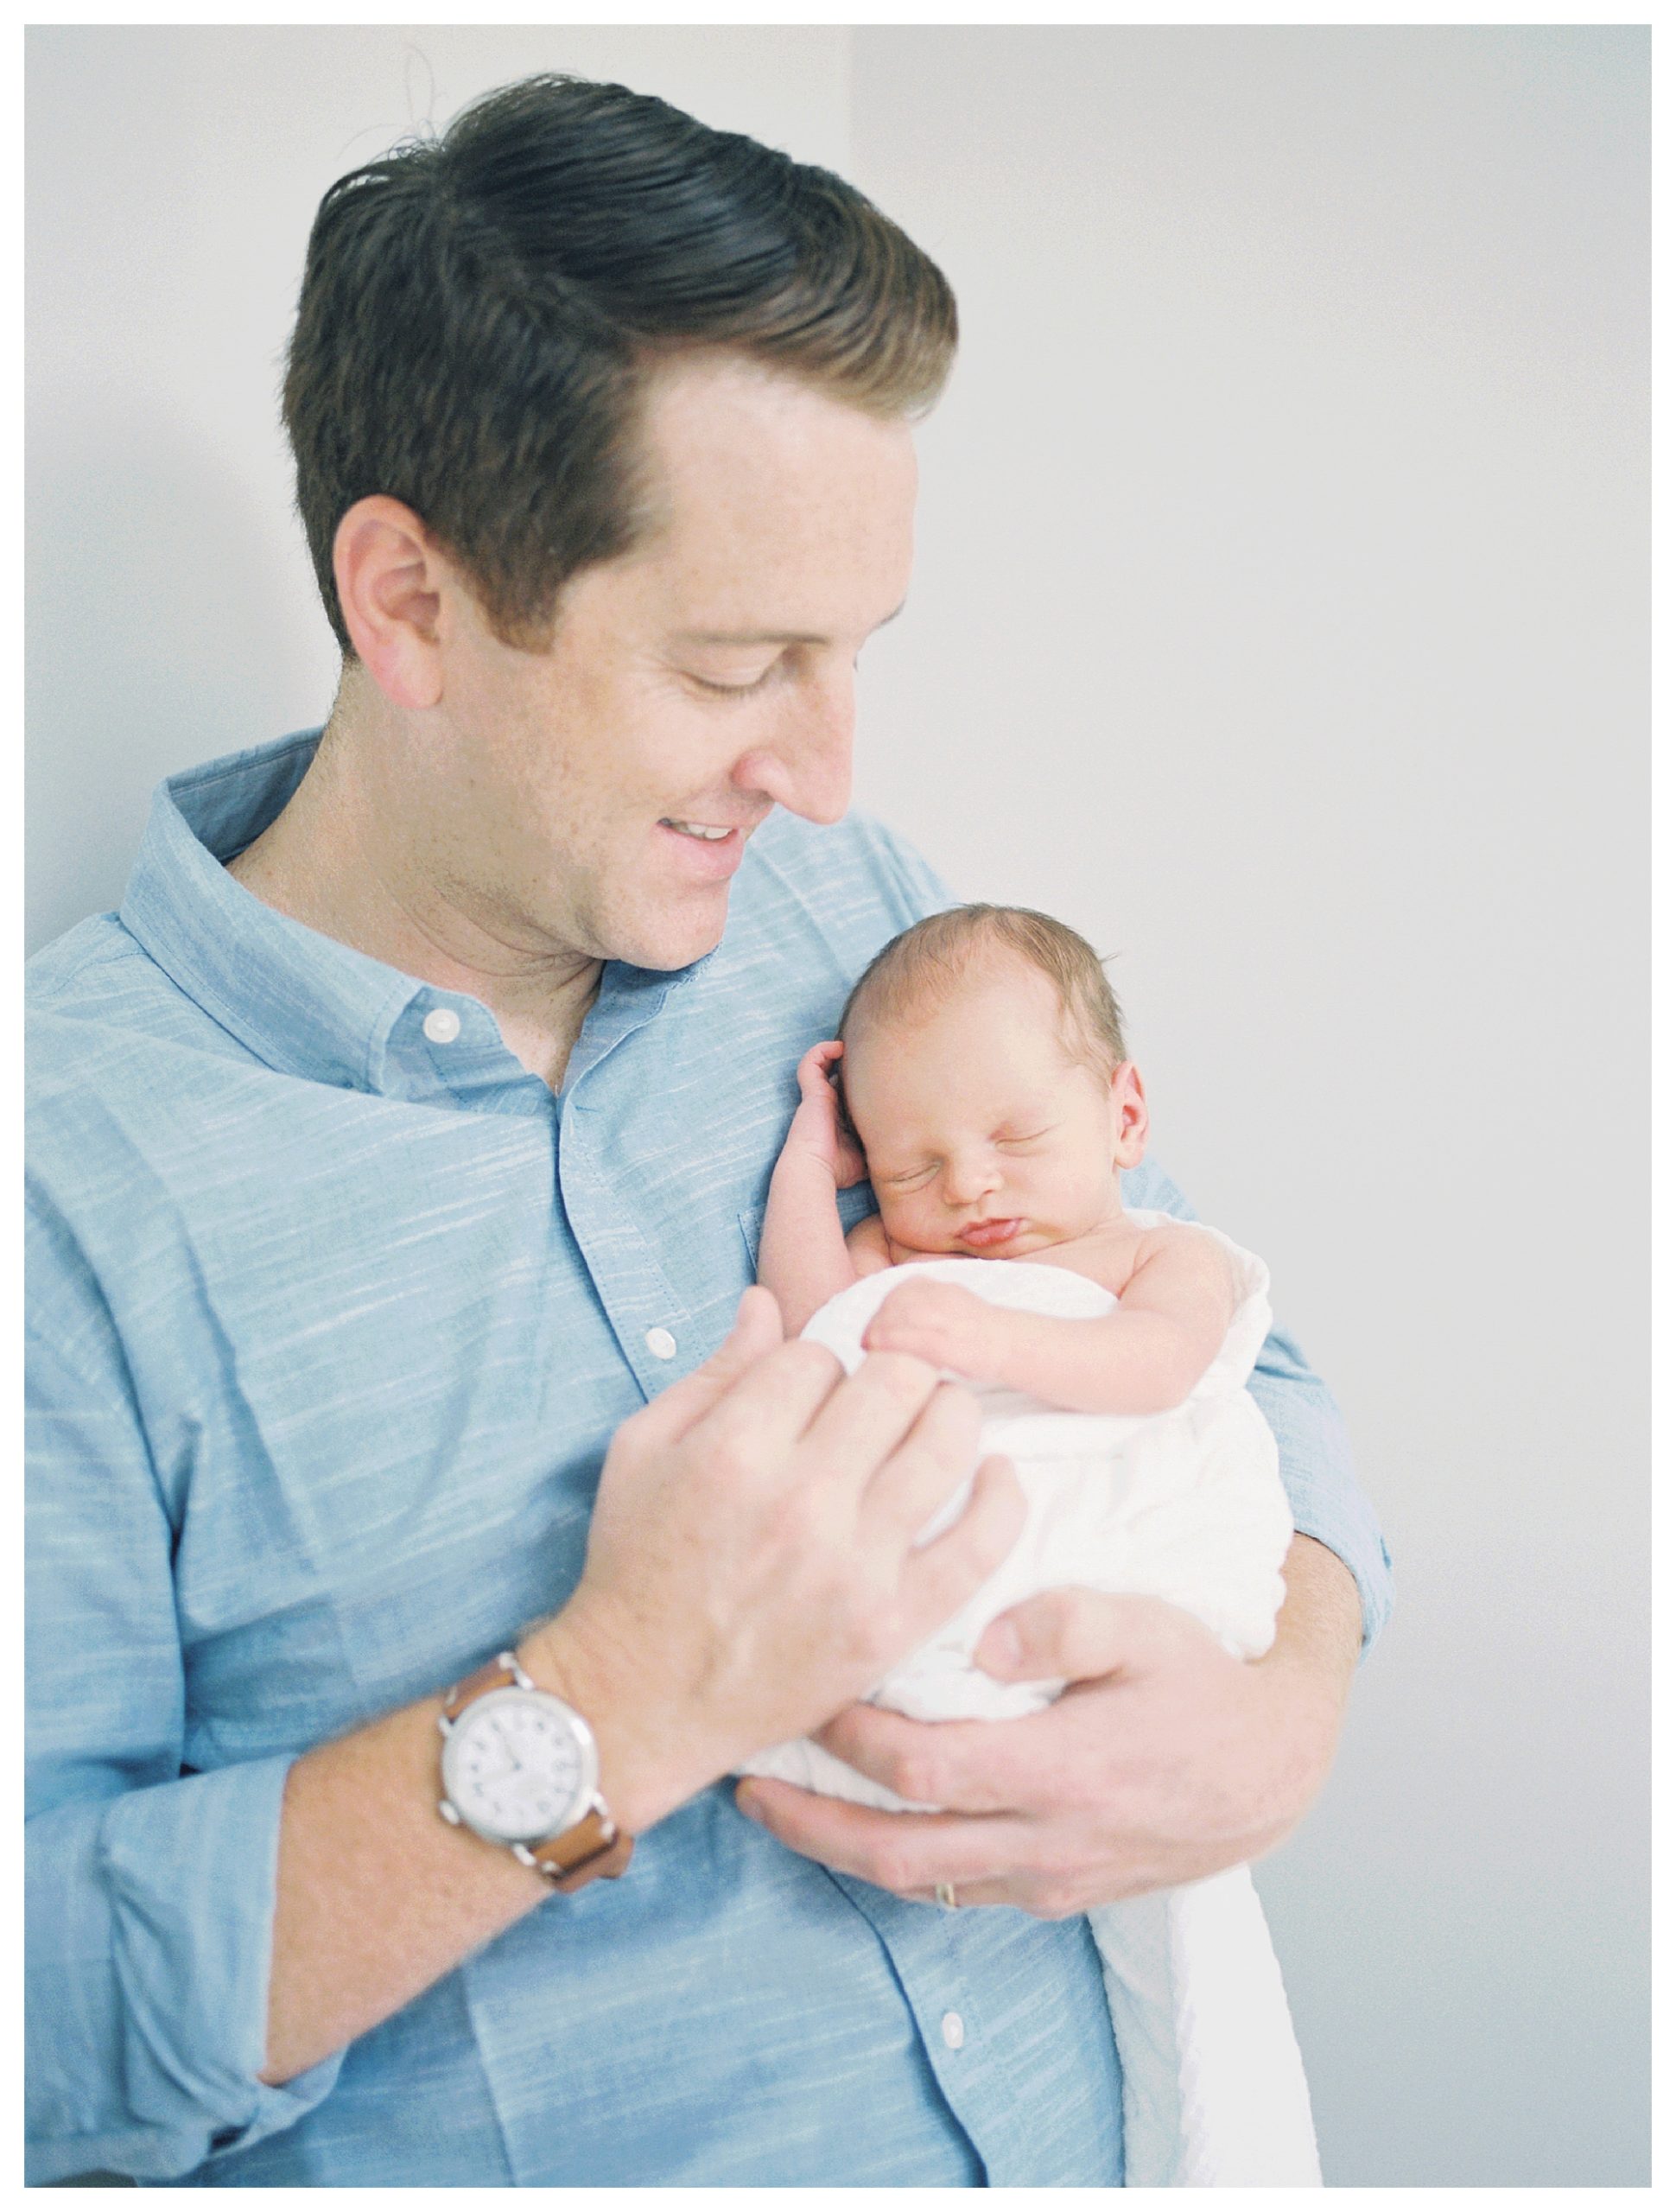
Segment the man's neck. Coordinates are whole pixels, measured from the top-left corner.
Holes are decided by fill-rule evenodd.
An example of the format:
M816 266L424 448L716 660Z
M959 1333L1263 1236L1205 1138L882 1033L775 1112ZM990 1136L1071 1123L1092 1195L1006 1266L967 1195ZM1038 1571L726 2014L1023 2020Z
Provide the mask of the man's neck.
M433 878L413 851L412 828L367 790L357 767L367 747L358 743L347 681L312 764L289 802L266 830L228 864L228 872L255 896L292 919L441 989L474 996L494 1014L508 1050L555 1090L599 986L601 963L580 954L546 952L536 955L505 943Z

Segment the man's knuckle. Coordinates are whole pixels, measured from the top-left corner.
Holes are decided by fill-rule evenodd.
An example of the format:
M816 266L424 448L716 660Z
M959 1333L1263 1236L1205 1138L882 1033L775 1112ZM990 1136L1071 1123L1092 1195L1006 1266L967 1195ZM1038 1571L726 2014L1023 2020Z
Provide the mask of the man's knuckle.
M770 1356L786 1380L818 1387L823 1381L831 1386L842 1379L842 1363L829 1348L813 1340L798 1338L781 1346Z
M873 1355L865 1371L873 1386L888 1395L915 1405L930 1395L932 1377L924 1361L911 1352L887 1349Z
M969 1451L975 1441L981 1426L981 1414L976 1396L967 1385L940 1381L928 1408L944 1442L950 1446Z
M896 1847L884 1847L875 1854L873 1878L877 1885L897 1894L902 1894L924 1885L923 1871L911 1862L909 1855Z
M835 1593L845 1602L835 1625L835 1637L840 1659L848 1673L871 1685L886 1675L898 1654L880 1632L875 1618L854 1608L853 1586L847 1586Z
M898 1746L883 1762L886 1785L900 1798L919 1804L933 1804L938 1801L939 1789L933 1770L936 1762L917 1747Z
M846 1573L831 1502L818 1486L803 1484L783 1491L767 1508L764 1520L771 1541L791 1557L808 1557L816 1562L819 1586L828 1596L848 1590L851 1580Z
M706 1440L699 1471L708 1484L729 1491L741 1488L756 1472L757 1458L748 1430L737 1420L719 1425Z

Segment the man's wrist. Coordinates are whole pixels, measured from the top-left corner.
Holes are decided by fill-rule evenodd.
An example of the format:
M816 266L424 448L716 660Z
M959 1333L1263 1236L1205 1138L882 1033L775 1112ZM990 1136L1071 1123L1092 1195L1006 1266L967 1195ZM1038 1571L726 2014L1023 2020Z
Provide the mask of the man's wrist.
M573 1605L530 1633L518 1645L518 1659L537 1687L559 1697L586 1721L595 1739L600 1758L600 1791L619 1829L638 1837L713 1777L691 1776L680 1757L684 1738L672 1713L657 1711L642 1686L632 1656L595 1624L575 1618Z
M1354 1577L1334 1553L1311 1538L1294 1536L1283 1568L1287 1591L1271 1649L1253 1665L1278 1696L1284 1729L1299 1766L1299 1786L1311 1796L1332 1765L1355 1670L1360 1640L1360 1611Z

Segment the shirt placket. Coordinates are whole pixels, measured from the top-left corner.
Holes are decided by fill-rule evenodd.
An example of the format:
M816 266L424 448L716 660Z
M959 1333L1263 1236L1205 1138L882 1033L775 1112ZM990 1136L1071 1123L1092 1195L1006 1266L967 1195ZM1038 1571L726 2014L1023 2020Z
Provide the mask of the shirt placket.
M626 986L608 968L600 996L579 1040L560 1102L559 1181L561 1203L625 1360L647 1401L697 1361L694 1315L662 1265L657 1247L634 1217L632 1194L600 1167L597 1138L610 1058L620 1045L655 1019L687 976Z

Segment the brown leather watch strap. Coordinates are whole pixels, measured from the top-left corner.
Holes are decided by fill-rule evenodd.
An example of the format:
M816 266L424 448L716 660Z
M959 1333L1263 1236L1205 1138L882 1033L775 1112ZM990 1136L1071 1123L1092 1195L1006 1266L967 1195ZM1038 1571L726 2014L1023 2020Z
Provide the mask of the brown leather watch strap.
M634 1838L619 1831L598 1799L580 1821L549 1842L529 1847L528 1861L557 1889L570 1893L596 1878L615 1878L625 1872L632 1853Z
M477 1697L496 1688L514 1686L517 1681L516 1664L507 1664L509 1655L503 1654L500 1657L486 1662L448 1691L444 1700L443 1715L450 1724L458 1719L464 1708Z

